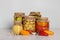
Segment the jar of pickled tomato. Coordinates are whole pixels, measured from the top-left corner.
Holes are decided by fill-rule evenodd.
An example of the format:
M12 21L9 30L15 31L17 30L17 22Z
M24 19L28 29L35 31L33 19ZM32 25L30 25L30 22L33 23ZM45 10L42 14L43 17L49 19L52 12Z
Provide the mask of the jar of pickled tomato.
M49 30L49 22L47 17L45 17L41 18L41 19L36 21L36 31L39 32L45 30Z

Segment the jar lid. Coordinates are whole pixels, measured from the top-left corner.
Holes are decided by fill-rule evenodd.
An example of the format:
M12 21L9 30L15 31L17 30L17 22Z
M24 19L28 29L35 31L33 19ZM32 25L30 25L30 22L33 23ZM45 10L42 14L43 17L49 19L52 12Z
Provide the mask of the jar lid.
M26 16L25 15L24 20L34 20L35 22L35 17L33 16Z
M37 22L40 21L47 21L48 19L48 17L43 17L39 19L38 18Z
M40 13L41 12L30 12L30 16L41 16Z
M25 13L21 12L15 12L14 15L14 17L16 17L23 16L21 17L25 16Z
M26 16L23 18L36 18L33 16Z
M41 20L48 20L48 17L42 17Z

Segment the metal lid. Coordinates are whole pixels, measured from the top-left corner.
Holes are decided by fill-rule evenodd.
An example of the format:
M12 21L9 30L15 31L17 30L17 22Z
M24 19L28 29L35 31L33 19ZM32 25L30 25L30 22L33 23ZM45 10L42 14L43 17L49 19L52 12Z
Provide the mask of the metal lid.
M41 12L30 12L30 16L41 16L40 13Z
M42 17L41 20L48 20L48 17Z
M15 12L14 15L14 17L16 17L23 16L21 17L25 16L25 13L21 12Z
M37 19L37 23L39 21L48 21L48 17L43 17L38 20Z

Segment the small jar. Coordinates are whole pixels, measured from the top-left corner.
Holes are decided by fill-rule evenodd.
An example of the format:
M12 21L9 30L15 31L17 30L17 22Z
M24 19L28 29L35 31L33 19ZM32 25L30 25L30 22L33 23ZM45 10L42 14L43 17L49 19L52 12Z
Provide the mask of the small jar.
M45 17L41 18L41 19L36 21L36 29L38 32L41 31L45 30L49 30L49 22L47 17Z
M24 20L23 22L24 30L31 31L35 31L35 17L33 16L26 16L25 15Z
M14 15L14 25L19 24L19 25L22 24L23 18L25 14L24 13L16 12Z

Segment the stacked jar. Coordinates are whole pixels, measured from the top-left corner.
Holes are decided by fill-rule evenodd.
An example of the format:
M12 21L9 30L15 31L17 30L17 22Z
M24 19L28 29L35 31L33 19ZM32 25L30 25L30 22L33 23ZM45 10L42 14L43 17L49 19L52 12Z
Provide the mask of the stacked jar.
M41 16L40 12L30 12L29 16L34 16L35 18L35 22L38 20L40 20ZM36 35L38 33L35 32L32 34ZM36 32L36 28L35 26L35 30ZM35 25L36 27L36 22Z
M20 34L21 30L23 30L23 23L22 25L23 18L25 14L23 13L16 12L14 15L14 20L13 31L15 34Z
M26 30L30 32L35 32L35 17L33 16L26 16L25 15L23 24L24 26L24 30Z

